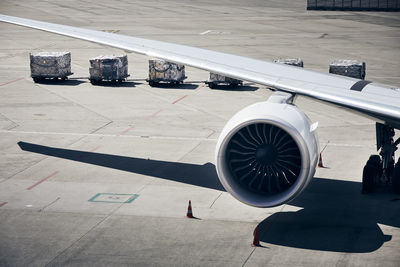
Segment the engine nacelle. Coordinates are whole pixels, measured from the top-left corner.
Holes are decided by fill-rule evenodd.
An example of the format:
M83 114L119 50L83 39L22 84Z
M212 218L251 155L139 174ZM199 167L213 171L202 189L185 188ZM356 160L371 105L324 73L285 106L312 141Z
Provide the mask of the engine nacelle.
M243 109L233 116L224 128L218 140L216 151L216 167L219 178L225 189L241 202L258 207L271 207L286 203L298 196L308 184L314 175L318 159L318 144L315 132L316 124L312 125L307 116L294 105L287 103L288 96L284 94L274 94L268 101L257 103Z

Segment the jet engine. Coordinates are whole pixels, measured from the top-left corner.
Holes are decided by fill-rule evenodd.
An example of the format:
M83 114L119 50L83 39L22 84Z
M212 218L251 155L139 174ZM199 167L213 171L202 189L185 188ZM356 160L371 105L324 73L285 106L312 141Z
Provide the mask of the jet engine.
M306 115L291 103L292 95L284 93L275 93L267 101L254 104L241 110L231 118L224 128L218 140L216 151L216 167L219 178L225 189L241 202L258 207L271 207L286 203L298 196L306 187L314 175L318 159L318 144L316 134L317 123L312 124Z

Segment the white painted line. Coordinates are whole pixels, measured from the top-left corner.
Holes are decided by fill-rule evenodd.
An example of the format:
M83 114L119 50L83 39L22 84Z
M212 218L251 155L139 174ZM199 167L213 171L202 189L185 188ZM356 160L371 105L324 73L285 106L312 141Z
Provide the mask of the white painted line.
M49 135L56 135L75 136L98 137L115 137L118 135L112 134L108 134L72 133L50 132L23 131L18 131L0 130L0 133L21 134L26 134ZM215 138L203 138L199 137L165 136L159 136L137 135L121 135L120 138L139 138L167 140L175 140L198 141L208 141L215 142L219 139ZM359 147L357 148L366 147L375 147L375 144L358 144L336 143L330 143L326 146L347 147ZM328 142L320 142L321 146L326 144Z
M118 135L112 134L97 134L75 133L71 133L51 132L47 132L25 131L14 131L0 130L0 133L21 134L47 135L54 135L75 136L97 137L115 137ZM117 137L124 138L143 138L150 139L171 140L177 140L198 141L210 141L215 142L218 140L215 138L209 138L191 137L169 136L156 136L136 135L121 135Z
M357 148L366 147L374 147L377 145L371 144L360 145L356 144L342 144L334 143L330 143L326 146L329 147L329 146L342 147L356 147L354 148L359 147Z
M206 30L208 31L205 31L199 34L202 35L203 35L207 34L211 32L211 30Z

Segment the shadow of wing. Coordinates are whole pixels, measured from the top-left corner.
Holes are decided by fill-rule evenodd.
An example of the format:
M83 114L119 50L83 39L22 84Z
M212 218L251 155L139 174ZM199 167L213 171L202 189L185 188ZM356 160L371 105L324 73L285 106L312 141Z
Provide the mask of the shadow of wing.
M212 163L207 163L203 165L198 165L194 164L146 159L114 155L57 148L29 143L23 142L18 142L18 144L22 150L45 155L90 164L130 172L188 184L223 191L225 191L220 182L216 173L215 167Z

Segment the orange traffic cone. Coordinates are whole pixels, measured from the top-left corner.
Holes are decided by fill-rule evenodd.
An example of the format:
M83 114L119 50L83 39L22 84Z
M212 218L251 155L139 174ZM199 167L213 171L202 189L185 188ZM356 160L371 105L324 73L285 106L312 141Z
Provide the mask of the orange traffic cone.
M318 167L323 168L324 168L322 160L322 153L320 153L319 158Z
M192 211L191 200L189 200L189 203L187 212L186 217L189 218L194 218Z
M257 226L254 231L253 236L254 236L253 241L251 245L253 247L261 247L259 239L258 226Z

